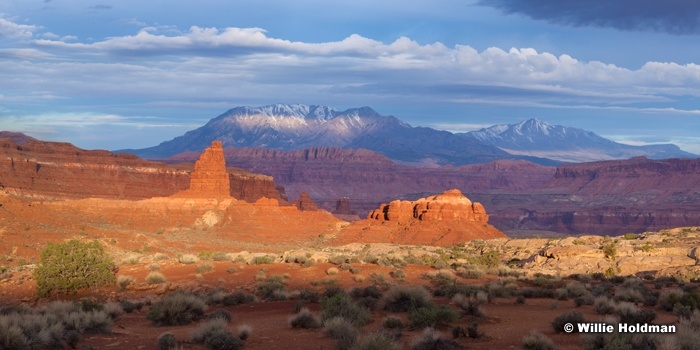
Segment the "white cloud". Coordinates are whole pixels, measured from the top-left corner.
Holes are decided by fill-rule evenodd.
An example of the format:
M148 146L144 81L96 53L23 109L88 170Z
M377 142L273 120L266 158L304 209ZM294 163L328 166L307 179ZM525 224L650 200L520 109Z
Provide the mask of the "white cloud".
M0 37L6 37L12 39L18 39L22 40L31 39L34 33L38 28L37 26L31 25L18 24L4 18L0 12Z

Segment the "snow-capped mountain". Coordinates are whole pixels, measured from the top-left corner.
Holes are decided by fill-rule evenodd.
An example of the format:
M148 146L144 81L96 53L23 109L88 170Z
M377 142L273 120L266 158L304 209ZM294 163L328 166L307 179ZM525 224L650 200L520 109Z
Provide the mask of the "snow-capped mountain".
M293 104L276 104L259 107L240 107L234 108L211 120L205 125L157 146L138 150L120 150L148 158L162 159L185 151L200 151L209 146L212 140L221 140L225 147L256 147L289 150L318 146L331 146L345 148L363 148L377 152L397 161L412 163L445 164L459 164L480 163L498 159L524 157L511 155L493 146L485 144L480 141L458 136L449 132L420 127L414 127L392 116L382 116L369 107L353 108L342 112L326 106Z
M655 159L696 157L696 155L683 151L675 145L667 144L640 146L634 146L622 144L612 141L586 130L558 125L551 125L534 118L515 124L502 124L459 135L493 145L511 154L548 158L564 162L579 162L618 159L625 159L637 156L644 156Z

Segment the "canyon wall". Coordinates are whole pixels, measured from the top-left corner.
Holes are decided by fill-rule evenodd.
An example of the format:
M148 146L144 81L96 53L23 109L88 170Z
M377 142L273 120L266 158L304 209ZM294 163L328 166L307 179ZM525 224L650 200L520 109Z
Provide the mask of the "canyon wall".
M146 198L167 196L189 188L192 165L169 166L162 163L143 160L135 156L126 154L117 154L100 150L84 150L67 143L34 141L30 139L20 145L14 142L15 138L0 138L0 185L7 193L40 199L71 199L97 197L104 198L137 200ZM262 197L274 198L284 202L271 177L251 173L241 169L229 168L230 196L252 202Z

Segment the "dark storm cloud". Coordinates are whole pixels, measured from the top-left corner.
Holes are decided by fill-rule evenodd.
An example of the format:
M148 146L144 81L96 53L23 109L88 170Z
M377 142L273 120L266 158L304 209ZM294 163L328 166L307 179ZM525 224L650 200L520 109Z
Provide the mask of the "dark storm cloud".
M508 14L522 14L537 20L542 20L559 25L607 27L629 31L652 31L680 35L700 34L700 1L694 0L529 0L479 0L479 4L496 8Z

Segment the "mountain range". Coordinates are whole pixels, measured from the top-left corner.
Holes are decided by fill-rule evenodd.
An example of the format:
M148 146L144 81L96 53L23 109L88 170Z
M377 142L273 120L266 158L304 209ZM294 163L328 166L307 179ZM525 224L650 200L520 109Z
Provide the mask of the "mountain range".
M695 157L673 145L632 146L620 144L601 137L589 131L561 126L555 126L533 119L510 125L499 125L473 132L456 134L425 127L413 127L393 116L383 116L369 107L354 108L343 111L320 105L277 104L260 107L236 107L212 119L203 126L153 147L138 149L128 149L116 151L136 154L143 158L164 159L183 152L198 152L204 149L214 140L222 140L224 147L293 150L322 146L372 150L400 163L426 165L458 165L484 163L501 159L522 159L544 165L555 165L559 163L628 158L635 156L645 156L652 158Z

